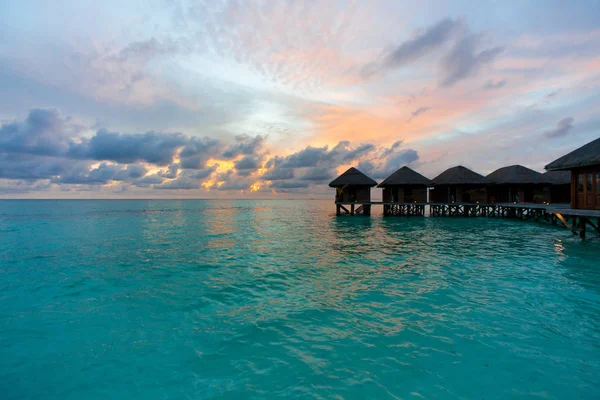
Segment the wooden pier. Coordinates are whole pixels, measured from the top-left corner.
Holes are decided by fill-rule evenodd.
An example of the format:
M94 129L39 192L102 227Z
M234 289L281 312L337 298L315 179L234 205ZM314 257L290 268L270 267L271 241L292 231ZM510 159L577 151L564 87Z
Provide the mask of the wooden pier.
M519 204L511 203L489 204L465 203L418 203L376 202L371 201L367 202L336 202L336 215L370 215L372 206L383 206L383 216L404 216L457 217L472 217L505 218L523 220L533 220L539 222L545 222L557 225L559 222L574 234L584 238L588 227L600 235L600 210L582 210L543 204ZM430 213L426 213L428 207Z

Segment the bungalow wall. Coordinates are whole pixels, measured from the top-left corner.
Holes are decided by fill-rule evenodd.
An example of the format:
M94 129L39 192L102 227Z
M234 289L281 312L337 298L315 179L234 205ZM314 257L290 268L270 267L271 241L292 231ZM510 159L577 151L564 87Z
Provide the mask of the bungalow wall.
M600 165L571 170L571 208L582 209L600 209Z
M387 187L383 189L383 196L382 200L385 202L407 203L410 202L425 203L427 200L427 187L396 186L392 187Z
M550 188L551 195L550 196L550 203L560 203L571 204L571 183L568 184L562 184L552 185Z
M337 193L337 187L336 190L336 201L349 202L371 202L371 188L368 186L348 186L343 189L343 191L340 199Z
M433 190L430 191L430 202L439 203L449 203L453 202L476 203L476 202L483 203L487 202L487 190L484 186L464 185L444 185L442 186L435 186Z
M551 194L550 187L546 185L527 185L523 186L503 185L495 185L488 188L488 203L511 203L515 202L538 203L538 204L551 201Z

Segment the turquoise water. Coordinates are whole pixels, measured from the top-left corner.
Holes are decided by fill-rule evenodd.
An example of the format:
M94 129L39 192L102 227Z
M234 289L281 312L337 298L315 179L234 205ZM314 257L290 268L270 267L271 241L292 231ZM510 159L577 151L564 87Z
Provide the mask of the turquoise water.
M332 201L0 201L0 396L4 399L222 399L282 397L355 399L372 398L551 398L600 398L600 241L574 239L565 229L533 223L483 219L429 218L335 217Z

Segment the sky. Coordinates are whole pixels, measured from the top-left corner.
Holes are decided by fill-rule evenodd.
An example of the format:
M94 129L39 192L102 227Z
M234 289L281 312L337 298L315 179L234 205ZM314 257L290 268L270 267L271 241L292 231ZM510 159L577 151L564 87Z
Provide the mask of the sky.
M463 165L485 175L506 165L520 164L542 172L545 164L600 136L600 1L410 1L386 0L365 1L323 0L288 1L180 0L66 0L60 1L0 0L0 198L332 198L328 182L353 165L379 182L405 164L431 179L449 167Z

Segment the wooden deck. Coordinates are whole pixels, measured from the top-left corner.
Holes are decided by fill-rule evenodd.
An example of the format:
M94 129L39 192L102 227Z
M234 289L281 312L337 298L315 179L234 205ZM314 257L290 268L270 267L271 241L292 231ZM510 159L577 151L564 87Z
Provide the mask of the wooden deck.
M367 202L336 202L336 215L370 215L372 206L383 206L383 216L426 216L427 208L429 217L489 217L510 218L522 220L532 219L539 222L546 222L554 224L561 223L574 234L584 238L588 225L600 235L600 210L592 210L570 209L568 204L551 204L553 205L527 203L523 204L507 203L486 204L470 203L400 203L371 201Z

